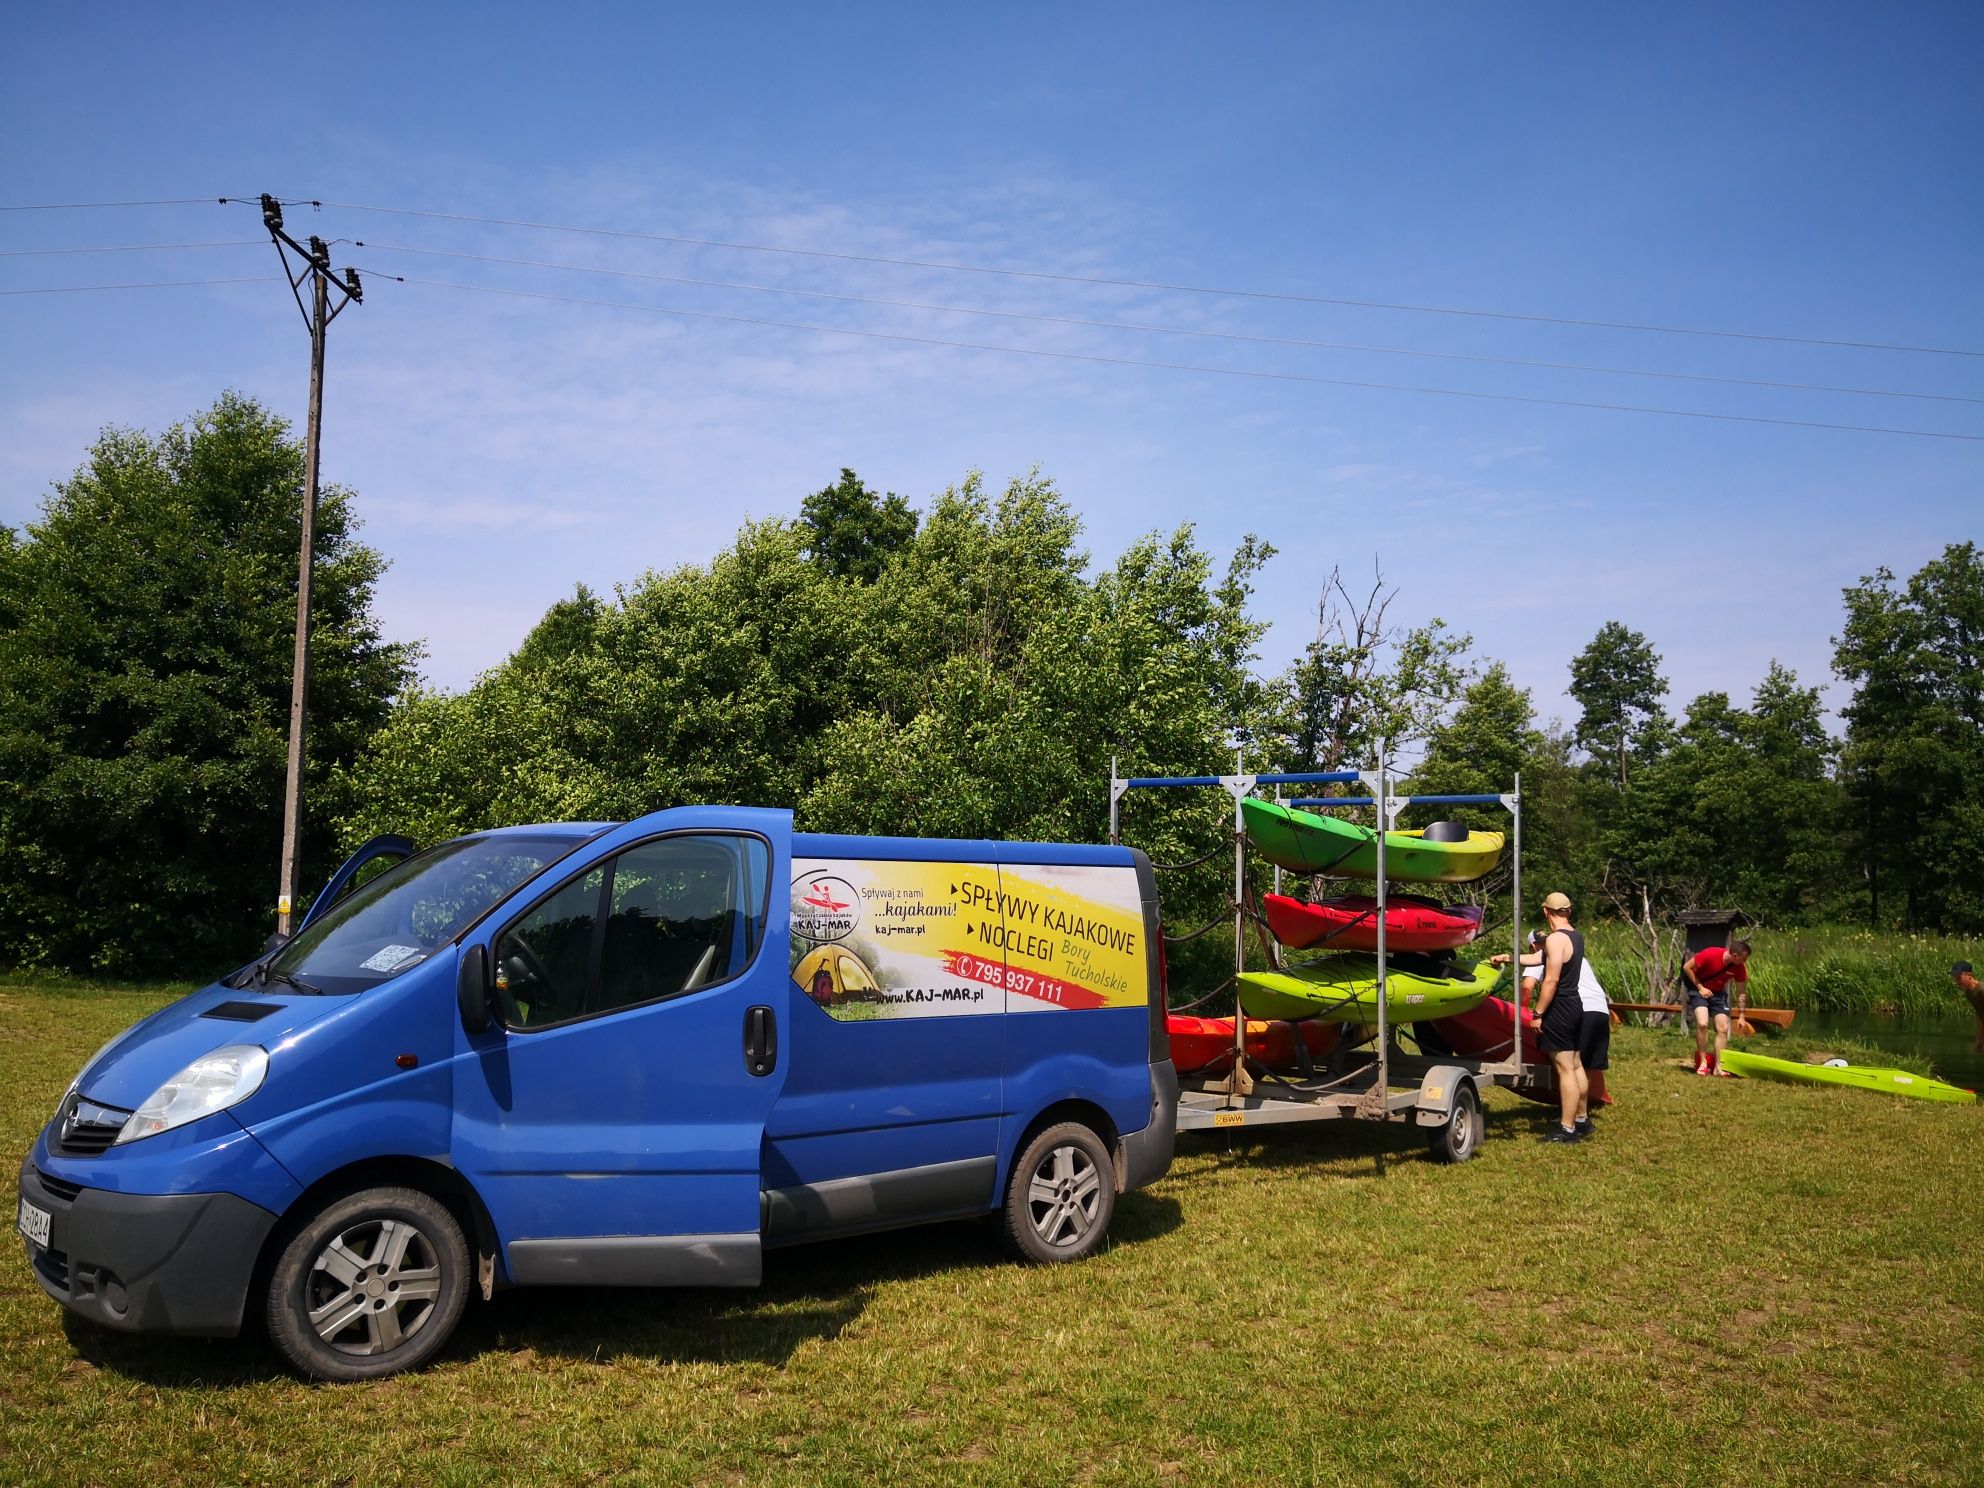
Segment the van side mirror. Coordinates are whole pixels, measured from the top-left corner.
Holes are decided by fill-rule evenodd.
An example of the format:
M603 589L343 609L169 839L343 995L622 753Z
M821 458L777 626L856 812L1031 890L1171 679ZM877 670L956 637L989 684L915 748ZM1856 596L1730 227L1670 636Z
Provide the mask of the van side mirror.
M485 946L478 944L464 948L458 969L457 998L461 1021L466 1031L472 1035L485 1033L492 1022L488 951Z

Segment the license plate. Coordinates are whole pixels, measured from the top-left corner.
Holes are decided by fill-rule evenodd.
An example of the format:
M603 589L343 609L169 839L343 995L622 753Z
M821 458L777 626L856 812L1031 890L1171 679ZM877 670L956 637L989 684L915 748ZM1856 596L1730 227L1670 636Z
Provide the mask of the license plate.
M44 1249L49 1246L50 1240L51 1213L32 1204L24 1198L19 1200L17 1228L33 1244Z

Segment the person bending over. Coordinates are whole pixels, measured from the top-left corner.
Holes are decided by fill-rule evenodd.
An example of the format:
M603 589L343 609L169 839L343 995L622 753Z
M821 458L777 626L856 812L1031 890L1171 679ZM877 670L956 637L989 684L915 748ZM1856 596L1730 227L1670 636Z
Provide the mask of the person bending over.
M1978 1028L1973 1044L1973 1054L1984 1055L1984 984L1981 984L1970 962L1958 961L1952 966L1951 973L1953 980L1969 1001L1978 1019Z
M1696 1075L1722 1075L1721 1056L1729 1042L1731 1026L1730 982L1744 986L1743 1001L1747 1000L1747 962L1752 951L1748 940L1733 940L1727 948L1712 945L1690 955L1681 964L1681 978L1687 993L1687 1013L1694 1024L1697 1048ZM1711 1051L1711 1019L1713 1028L1713 1047Z

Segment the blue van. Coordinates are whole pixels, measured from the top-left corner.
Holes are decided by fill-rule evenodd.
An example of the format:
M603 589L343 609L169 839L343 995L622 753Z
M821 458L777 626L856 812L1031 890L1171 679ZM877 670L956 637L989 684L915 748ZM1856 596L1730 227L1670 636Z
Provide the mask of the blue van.
M72 1312L115 1329L231 1336L258 1316L289 1363L317 1379L369 1379L419 1365L446 1343L470 1292L517 1284L753 1286L767 1247L994 1212L1015 1250L1035 1263L1077 1259L1102 1244L1118 1193L1158 1179L1172 1160L1177 1087L1167 1048L1156 898L1149 861L1129 848L795 835L784 811L691 806L624 823L532 826L480 832L416 853L404 839L377 839L343 867L289 940L233 975L138 1022L88 1061L22 1165L18 1222L39 1284Z

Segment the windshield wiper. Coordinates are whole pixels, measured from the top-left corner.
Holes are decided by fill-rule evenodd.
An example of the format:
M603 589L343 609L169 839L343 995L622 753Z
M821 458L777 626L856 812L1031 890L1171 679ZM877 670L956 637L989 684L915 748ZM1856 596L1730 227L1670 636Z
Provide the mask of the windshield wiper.
M262 982L274 981L281 982L307 995L325 995L322 989L299 978L288 972L264 967L262 971Z

